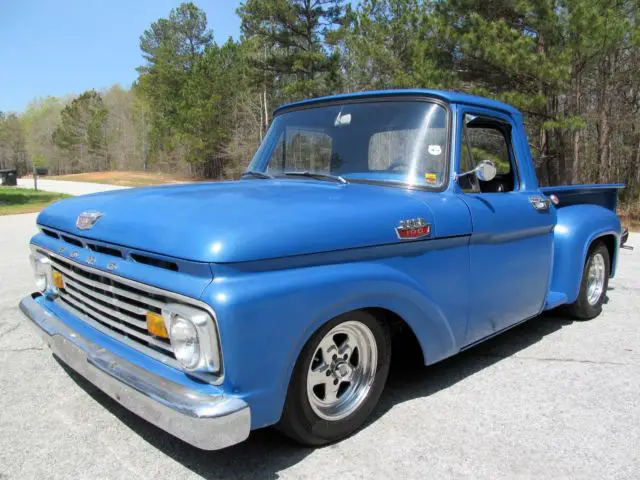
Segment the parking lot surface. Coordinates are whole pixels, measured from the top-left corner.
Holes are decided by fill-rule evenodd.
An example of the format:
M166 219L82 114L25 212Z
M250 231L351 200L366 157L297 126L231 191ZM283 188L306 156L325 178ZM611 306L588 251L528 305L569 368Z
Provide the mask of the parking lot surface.
M360 478L640 478L640 251L622 250L618 276L610 283L609 302L599 319L575 323L557 314L540 316L488 342L435 366L423 367L396 362L374 420L350 439L321 449L299 448L270 428L253 433L247 442L219 452L203 452L186 445L133 415L57 362L16 309L20 297L34 289L28 258L28 239L35 231L35 214L0 217L0 479L49 478L143 479L162 478L328 478L337 479ZM628 243L640 246L640 235L634 234Z

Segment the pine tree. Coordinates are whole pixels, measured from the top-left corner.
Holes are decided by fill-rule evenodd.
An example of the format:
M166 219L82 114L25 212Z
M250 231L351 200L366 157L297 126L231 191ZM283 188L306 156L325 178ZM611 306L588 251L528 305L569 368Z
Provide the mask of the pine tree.
M189 79L191 72L204 53L205 49L213 43L213 34L207 27L206 14L192 3L183 3L169 13L168 18L156 21L144 32L140 39L140 48L147 63L138 69L140 75L136 89L139 94L145 97L151 107L152 117L151 141L155 149L169 149L176 148L174 134L181 129L185 114L181 107L184 102L184 89Z
M264 56L254 58L254 66L275 78L276 88L281 89L285 98L295 99L319 96L334 91L338 83L339 57L335 48L333 48L331 34L344 22L344 11L343 0L247 0L237 9L242 21L242 32L246 38L257 38L264 48Z
M108 112L100 95L94 90L89 90L76 98L61 111L61 121L52 134L52 140L67 156L69 160L69 169L72 173L89 170L106 170L110 169L106 131Z

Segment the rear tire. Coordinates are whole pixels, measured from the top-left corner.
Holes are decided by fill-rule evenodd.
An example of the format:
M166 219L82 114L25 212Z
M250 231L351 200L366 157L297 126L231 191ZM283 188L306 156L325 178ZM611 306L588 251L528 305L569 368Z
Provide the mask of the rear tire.
M579 294L575 302L568 306L568 313L577 319L584 320L595 318L601 313L607 290L610 270L610 257L607 247L601 242L597 242L592 245L589 251L582 273L582 277Z
M318 330L305 345L296 363L288 389L283 415L277 427L280 431L300 443L310 446L321 446L347 437L363 425L377 404L385 385L389 370L391 350L389 332L386 324L367 311L354 311L337 317Z

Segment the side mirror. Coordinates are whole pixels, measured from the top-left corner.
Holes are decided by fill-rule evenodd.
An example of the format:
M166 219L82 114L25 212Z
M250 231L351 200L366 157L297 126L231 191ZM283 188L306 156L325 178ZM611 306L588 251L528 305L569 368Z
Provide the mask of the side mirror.
M482 181L490 181L494 179L497 174L497 168L495 164L490 160L484 160L479 163L474 170L474 172L477 178Z
M474 174L479 180L484 181L490 181L494 179L497 174L497 168L493 161L489 160L484 160L479 162L476 167L472 170L462 173L456 175L456 179L470 174Z

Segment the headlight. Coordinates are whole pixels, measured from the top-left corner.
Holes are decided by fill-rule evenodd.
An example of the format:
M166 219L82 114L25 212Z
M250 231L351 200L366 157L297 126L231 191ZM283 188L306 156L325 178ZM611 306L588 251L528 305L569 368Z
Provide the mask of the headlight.
M190 321L174 314L171 323L169 333L173 350L176 357L187 369L192 369L197 366L199 360L201 355L200 350L200 345L196 328Z
M34 272L37 291L45 292L50 285L51 266L49 257L35 250L34 249L30 255L31 264Z
M169 304L163 309L162 314L166 325L174 354L176 358L186 370L194 372L207 372L214 373L220 370L220 358L216 326L212 317L203 310L182 304Z

